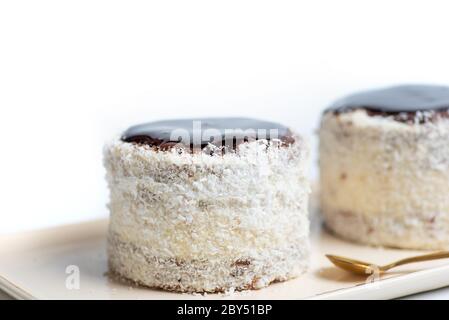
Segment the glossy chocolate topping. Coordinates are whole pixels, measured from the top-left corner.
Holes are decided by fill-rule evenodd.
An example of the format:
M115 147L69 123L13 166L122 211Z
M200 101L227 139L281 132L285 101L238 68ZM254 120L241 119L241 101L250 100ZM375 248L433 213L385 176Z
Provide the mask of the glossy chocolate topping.
M285 143L290 144L294 142L292 132L286 127L277 123L245 118L205 118L201 119L190 119L170 120L153 122L132 126L124 132L121 139L126 142L132 142L140 144L144 144L161 149L168 149L180 143L191 148L204 148L210 143L219 147L223 146L235 148L239 143L261 139L279 139Z
M388 114L392 115L400 113L415 113L419 111L445 111L449 109L449 87L428 85L404 85L362 92L347 96L337 101L329 108L325 111L332 111L340 113L357 109L364 109L375 113Z

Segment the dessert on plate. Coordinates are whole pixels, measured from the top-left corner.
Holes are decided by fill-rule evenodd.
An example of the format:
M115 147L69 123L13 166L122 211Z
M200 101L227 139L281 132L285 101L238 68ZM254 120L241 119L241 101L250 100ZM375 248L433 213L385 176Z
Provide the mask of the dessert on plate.
M309 226L307 202L310 189L306 176L309 150L303 139L288 128L276 123L244 118L209 118L160 121L134 126L125 131L122 136L107 144L104 149L104 160L110 192L110 222L108 242L109 269L114 273L143 285L181 292L218 292L261 288L275 281L282 281L298 276L307 269L309 250L308 236Z
M357 93L340 99L324 112L319 130L320 146L320 205L327 227L338 235L348 239L367 244L416 249L435 249L449 247L449 88L444 86L422 85L404 85Z

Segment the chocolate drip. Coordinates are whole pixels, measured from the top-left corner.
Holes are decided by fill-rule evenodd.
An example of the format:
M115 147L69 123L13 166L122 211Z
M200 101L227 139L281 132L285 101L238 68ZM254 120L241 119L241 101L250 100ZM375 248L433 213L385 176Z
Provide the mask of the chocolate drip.
M343 113L357 109L362 109L367 110L368 114L372 116L392 116L395 120L403 122L412 122L416 120L419 122L431 121L441 117L447 117L449 106L449 87L428 85L404 85L380 89L366 91L347 96L337 101L332 105L325 112ZM419 113L428 113L423 115Z
M273 139L279 139L286 144L290 144L294 142L292 132L286 127L277 123L245 118L203 118L201 119L188 119L170 120L153 122L132 126L124 132L121 139L126 142L130 142L147 145L153 147L163 150L169 149L180 143L193 149L198 148L204 149L210 143L219 147L224 146L234 149L241 143L262 139L272 140Z

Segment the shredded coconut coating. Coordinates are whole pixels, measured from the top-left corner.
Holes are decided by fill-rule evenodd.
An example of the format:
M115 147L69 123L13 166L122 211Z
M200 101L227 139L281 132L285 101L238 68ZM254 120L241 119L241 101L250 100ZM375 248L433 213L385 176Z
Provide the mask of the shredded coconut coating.
M105 146L104 159L110 191L109 264L112 271L126 278L147 286L183 292L211 292L262 288L274 281L281 281L297 276L307 269L309 250L308 238L309 226L307 202L310 189L307 174L309 149L300 137L295 137L296 142L288 147L279 145L279 141L260 140L240 145L237 152L213 155L201 153L180 153L175 149L163 152L154 151L149 147L115 140Z
M348 239L367 244L416 249L435 249L449 247L449 119L443 118L422 123L404 123L396 121L389 117L369 116L363 109L336 115L331 112L324 114L319 132L320 144L320 206L327 226L338 235Z

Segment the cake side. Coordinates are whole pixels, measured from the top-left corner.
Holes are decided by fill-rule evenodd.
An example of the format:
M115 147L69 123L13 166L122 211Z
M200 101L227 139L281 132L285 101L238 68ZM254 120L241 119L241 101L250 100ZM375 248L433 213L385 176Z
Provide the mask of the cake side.
M308 229L307 200L310 189L307 177L308 148L301 138L295 136L296 142L289 146L279 146L279 142L260 140L240 145L237 152L218 155L178 153L176 149L163 152L156 151L146 146L114 140L104 148L104 156L111 196L110 207L111 214L109 238L109 260L111 269L122 276L148 286L186 292L210 292L240 289L260 288L272 282L297 276L306 269L308 257Z
M337 234L349 239L368 244L420 249L433 248L441 248L449 246L449 198L447 194L449 187L449 121L446 117L432 118L432 121L409 123L398 121L392 116L374 115L363 109L356 109L340 113L326 112L323 116L319 132L320 144L320 173L321 193L320 198L321 208L327 226Z

